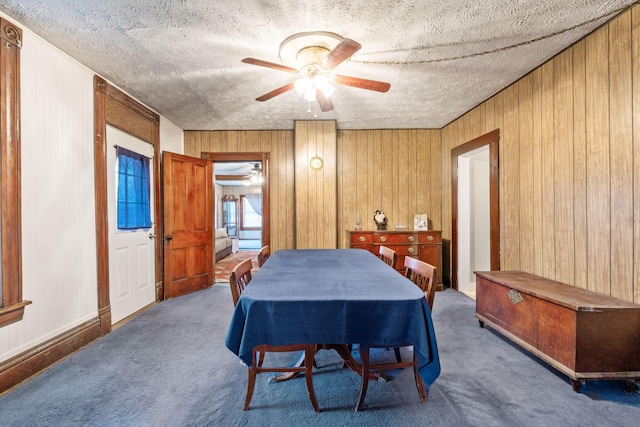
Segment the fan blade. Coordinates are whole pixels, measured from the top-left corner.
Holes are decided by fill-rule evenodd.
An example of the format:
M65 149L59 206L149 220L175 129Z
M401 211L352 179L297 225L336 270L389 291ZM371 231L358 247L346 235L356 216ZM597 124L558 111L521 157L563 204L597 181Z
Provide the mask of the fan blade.
M330 111L334 109L334 107L331 100L323 94L321 90L317 89L316 90L316 98L320 107L322 112L325 112Z
M390 88L390 83L371 80L355 77L336 75L335 78L335 83L341 85L350 86L363 89L381 92L387 92Z
M286 92L294 88L294 85L295 84L291 83L276 89L257 98L256 97L256 101L260 101L261 102L266 101L276 96Z
M359 43L350 39L343 39L323 60L321 66L324 70L330 71L339 65L344 61L350 57L362 47Z
M249 64L261 66L291 73L298 74L300 71L297 69L283 65L274 63L253 58L245 58L241 60L241 62Z

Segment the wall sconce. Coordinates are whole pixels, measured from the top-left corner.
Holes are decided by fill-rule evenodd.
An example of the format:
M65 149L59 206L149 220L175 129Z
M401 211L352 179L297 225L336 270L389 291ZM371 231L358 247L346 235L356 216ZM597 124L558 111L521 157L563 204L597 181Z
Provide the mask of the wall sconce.
M311 169L316 171L322 169L323 165L323 159L316 154L315 156L310 159L309 164Z

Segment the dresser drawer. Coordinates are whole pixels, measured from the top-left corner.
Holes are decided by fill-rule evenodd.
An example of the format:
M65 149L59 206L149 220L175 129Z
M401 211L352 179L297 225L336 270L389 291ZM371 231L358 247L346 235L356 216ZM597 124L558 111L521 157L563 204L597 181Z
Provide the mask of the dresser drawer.
M415 256L417 257L419 253L418 246L419 245L410 245L404 244L406 245L382 245L394 250L397 254L399 256Z
M439 243L442 241L441 236L441 232L439 231L435 231L433 232L421 232L419 235L419 242L427 244L428 243Z
M372 234L370 233L365 233L351 232L350 235L350 243L353 244L371 244L372 242Z
M375 233L374 236L374 243L378 243L386 245L391 244L410 244L418 242L418 235L415 233Z

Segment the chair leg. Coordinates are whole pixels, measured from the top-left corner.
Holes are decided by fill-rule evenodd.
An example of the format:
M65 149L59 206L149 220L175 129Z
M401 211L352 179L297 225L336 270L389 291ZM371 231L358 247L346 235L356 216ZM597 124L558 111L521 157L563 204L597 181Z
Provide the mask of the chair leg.
M369 347L367 346L359 345L359 350L361 361L361 388L358 402L355 410L358 411L362 410L363 405L366 394L368 388L369 374L369 368L370 364L369 355Z
M419 394L420 400L423 402L427 402L426 393L423 380L419 373L418 369L417 356L414 355L414 373L416 385Z
M257 367L253 366L248 369L248 378L247 391L244 405L243 410L248 410L252 397L255 385L257 371L256 373L256 368ZM254 365L255 363L255 356L254 358Z
M314 362L316 346L314 345L308 347L305 351L305 376L306 384L313 409L317 413L321 412L320 411L315 394L313 386L312 375L313 366L315 365L315 360Z

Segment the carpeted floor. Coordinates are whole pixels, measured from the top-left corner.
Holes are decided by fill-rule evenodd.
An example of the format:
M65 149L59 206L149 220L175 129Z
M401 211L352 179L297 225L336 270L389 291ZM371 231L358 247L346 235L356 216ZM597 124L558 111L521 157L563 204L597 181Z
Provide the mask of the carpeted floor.
M429 401L423 405L419 400L411 370L402 370L389 382L370 382L364 411L355 413L354 407L358 397L360 378L350 370L342 368L341 359L332 351L319 351L313 381L321 413L313 413L303 378L279 383L268 383L266 374L259 376L250 409L242 412L248 369L225 347L224 342L233 306L227 284L218 284L211 288L160 303L43 373L0 397L0 425L9 427L52 426L286 426L290 425L387 427L392 426L636 426L640 420L640 393L625 394L622 382L587 381L580 393L575 393L566 377L486 328L482 330L473 316L474 302L463 294L448 290L436 294L433 316L443 372L429 390ZM298 354L283 354L293 362Z
M258 251L252 250L241 250L234 254L231 254L215 263L215 276L214 283L229 283L229 277L233 268L239 263L250 257L252 260L252 273L258 270L258 263L257 259Z

